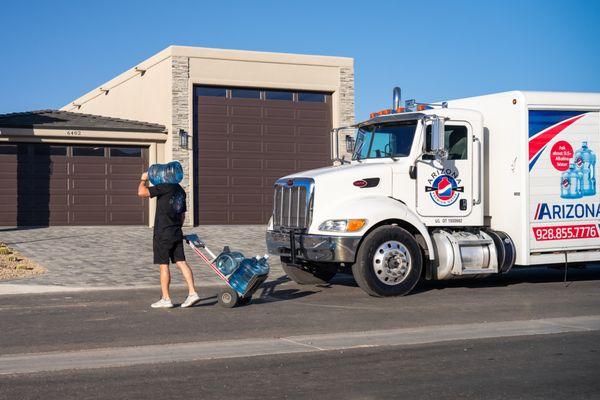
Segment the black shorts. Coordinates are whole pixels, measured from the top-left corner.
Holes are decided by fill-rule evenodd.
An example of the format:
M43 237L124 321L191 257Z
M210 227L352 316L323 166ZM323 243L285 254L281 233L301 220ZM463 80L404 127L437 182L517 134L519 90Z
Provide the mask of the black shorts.
M180 261L186 261L185 257L183 243L183 239L174 239L176 240L168 239L160 239L154 238L153 243L154 264L169 264L169 260L173 263Z

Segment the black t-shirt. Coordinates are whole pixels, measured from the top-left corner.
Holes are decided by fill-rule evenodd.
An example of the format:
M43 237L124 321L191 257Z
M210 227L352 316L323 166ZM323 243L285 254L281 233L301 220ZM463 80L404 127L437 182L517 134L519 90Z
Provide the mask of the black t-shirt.
M149 187L150 197L157 197L157 203L154 227L154 235L156 239L163 240L179 240L183 238L183 234L181 228L183 223L182 218L182 214L187 211L186 204L186 194L182 187L178 184L173 184L165 183Z

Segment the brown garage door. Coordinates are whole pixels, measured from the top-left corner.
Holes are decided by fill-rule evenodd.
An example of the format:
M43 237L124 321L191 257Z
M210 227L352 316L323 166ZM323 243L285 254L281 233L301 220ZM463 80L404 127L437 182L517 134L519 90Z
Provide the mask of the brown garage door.
M330 165L330 131L332 127L331 96L325 93L239 88L209 87L196 87L194 110L194 156L196 176L195 196L196 224L265 224L272 214L273 186L275 180L290 173Z
M111 147L32 144L21 143L17 144L0 144L0 202L2 206L0 213L0 226L98 225L148 224L147 201L137 198L136 188L141 172L147 169L147 149L138 147Z

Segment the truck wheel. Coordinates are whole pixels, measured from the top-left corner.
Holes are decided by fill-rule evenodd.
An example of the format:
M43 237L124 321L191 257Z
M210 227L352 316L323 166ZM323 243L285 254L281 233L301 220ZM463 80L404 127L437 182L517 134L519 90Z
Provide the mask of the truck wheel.
M396 226L382 226L372 231L363 242L358 252L356 262L352 267L353 276L360 287L369 295L379 297L405 295L411 291L420 279L422 267L422 255L418 244L415 239L408 231Z
M302 285L319 284L325 284L331 280L335 275L337 271L334 271L317 267L313 267L308 265L299 267L288 263L288 259L282 257L281 260L283 270L290 279L297 283Z

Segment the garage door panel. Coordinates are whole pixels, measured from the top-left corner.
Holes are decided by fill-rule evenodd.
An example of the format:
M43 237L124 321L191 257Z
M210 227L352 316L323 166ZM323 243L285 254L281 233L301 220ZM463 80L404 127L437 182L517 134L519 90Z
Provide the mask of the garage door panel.
M204 154L210 154L210 152L228 152L228 142L219 136L214 140L200 140L197 147L199 152L200 150Z
M226 175L214 175L210 176L206 175L199 176L199 183L204 186L208 188L218 188L220 189L229 186L229 177Z
M241 187L249 187L253 188L260 187L262 180L260 176L241 176L231 176L231 183L233 187L234 185L234 190L238 190Z
M239 158L231 159L231 169L247 170L255 173L257 169L258 170L262 170L263 160L261 159Z
M231 217L230 218L230 224L253 224L257 223L266 224L269 219L265 220L260 211L253 211L241 210L239 211L234 211L230 212Z
M71 194L69 198L69 204L73 205L75 210L81 207L88 207L103 206L103 207L107 205L106 193L103 191L96 194L92 194L87 192L79 194Z
M264 126L264 135L275 136L290 137L295 135L295 129L296 129L295 125L290 125L278 124L274 122L272 123L266 123Z
M139 225L146 224L146 213L136 208L135 210L127 211L120 210L114 211L110 211L108 215L109 217L108 223L114 225Z
M222 208L221 204L229 204L229 195L226 193L207 192L200 195L200 199L204 205L208 204L217 205L216 211Z
M70 173L78 175L90 175L88 176L97 175L105 175L107 171L106 166L106 162L102 161L102 162L95 160L91 160L92 157L90 157L90 162L85 162L77 161L71 164L71 169ZM93 157L94 159L97 157Z
M202 132L211 133L216 133L223 134L228 132L228 127L227 123L223 123L220 118L215 118L214 120L210 119L203 120L199 120L200 122L200 127Z
M224 158L217 158L213 159L205 158L198 161L198 167L202 170L206 168L207 169L227 169L229 165L228 164L228 159Z
M291 120L295 119L295 110L290 108L274 108L268 107L264 109L264 118L273 118Z
M298 110L297 113L298 118L302 120L312 120L327 121L328 119L328 114L326 111L312 110Z
M221 104L204 104L203 106L197 114L199 116L219 116L217 117L227 116L227 105Z
M107 186L106 179L90 179L83 177L81 178L74 178L69 180L71 185L70 189L71 189L75 192L80 192L84 191L87 193L105 193L108 188Z
M133 206L133 209L142 205L143 201L139 197L128 194L108 194L108 206Z
M255 152L260 153L262 149L262 143L259 141L246 141L232 140L230 143L230 150L234 152Z
M229 116L234 117L254 117L258 118L262 117L262 107L242 106L237 105L235 106L229 106Z
M272 169L281 170L292 170L295 166L295 159L278 159L276 160L266 160L265 164L265 168L268 170L274 170Z
M265 145L265 150L270 153L294 153L297 151L295 142L286 142L282 143L270 142L266 142Z
M232 123L230 126L230 133L233 135L241 136L240 135L244 136L248 135L249 136L256 137L262 133L262 128L260 124L236 123Z
M104 225L108 223L107 215L107 211L103 208L101 209L92 209L79 211L79 210L70 212L69 215L70 225Z
M135 177L136 181L145 169L143 165L139 163L133 164L108 164L108 171L112 177L123 177L132 179Z
M246 205L251 206L256 206L262 204L262 192L257 193L247 193L231 194L231 204L234 206Z

